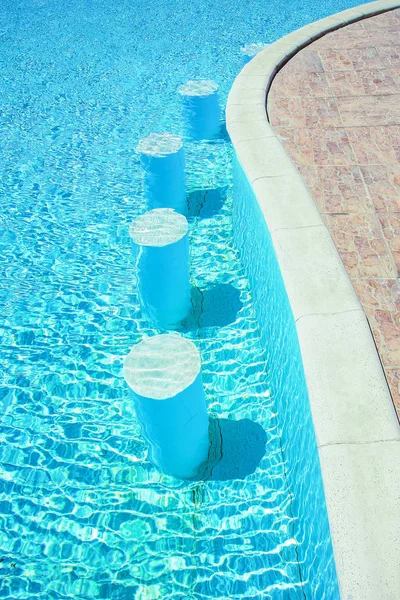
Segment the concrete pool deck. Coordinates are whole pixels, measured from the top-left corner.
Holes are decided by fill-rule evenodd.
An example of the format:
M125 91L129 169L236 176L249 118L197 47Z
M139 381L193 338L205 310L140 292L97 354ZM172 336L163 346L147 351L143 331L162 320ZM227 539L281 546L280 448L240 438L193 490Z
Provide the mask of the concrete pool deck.
M400 101L395 40L399 11L375 18L379 28L362 20L400 6L400 1L382 0L353 8L305 27L277 41L246 65L235 81L227 103L227 127L240 162L250 182L270 232L296 322L319 451L341 597L346 600L396 600L400 589L400 525L397 515L400 492L400 429L389 390L367 319L367 313L392 387L398 375L398 365L386 361L395 360L398 326L398 251L395 237L400 215L396 197L400 118ZM381 47L388 21L391 38ZM272 119L272 127L266 116L267 95ZM365 35L373 46L359 46ZM367 77L367 70L379 70L379 75ZM353 30L347 35L345 26L353 21ZM284 68L273 83L276 73L287 63ZM301 168L307 187L295 164ZM323 35L343 27L336 34ZM329 37L340 45L333 47ZM387 191L387 178L393 192Z

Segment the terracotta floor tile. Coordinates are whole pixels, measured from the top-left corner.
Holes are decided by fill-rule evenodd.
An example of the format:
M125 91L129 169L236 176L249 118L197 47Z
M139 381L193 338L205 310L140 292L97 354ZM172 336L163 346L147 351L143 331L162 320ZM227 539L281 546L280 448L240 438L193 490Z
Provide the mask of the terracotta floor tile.
M271 122L282 141L287 151L298 167L321 213L322 218L330 230L346 268L352 279L370 323L398 412L400 417L400 271L400 9L346 26L321 38L302 51L286 65L273 84L270 98L275 101L287 98L287 103L273 105Z
M368 18L363 21L364 28L367 30L382 29L391 29L400 26L400 16L397 10L390 11L383 14Z
M370 45L374 47L378 50L378 54L381 56L378 48L381 46L398 46L400 37L400 28L398 29L394 29L386 30L383 37L381 30L377 29L376 30L370 29L368 32L370 41Z
M396 272L384 240L379 224L375 215L367 214L348 214L346 215L328 215L327 219L331 233L349 275L353 278L390 277L396 277Z
M370 33L362 28L359 27L359 23L357 23L327 34L314 42L312 45L313 49L322 50L340 50L358 48L372 47L376 44L371 43ZM351 28L351 33L347 30ZM358 27L354 28L356 24Z
M358 164L363 165L395 164L397 161L395 151L389 133L390 127L347 127L346 131L357 160Z
M400 68L398 69L390 69L389 71L393 79L396 83L400 92Z
M274 98L268 101L268 108L270 116L275 126L288 127L336 127L341 125L341 119L334 99L330 98Z
M381 310L390 312L395 314L400 312L400 283L398 279L384 279L375 279L355 280L354 285L361 303L367 310L369 314L376 310Z
M399 419L400 419L400 369L385 368L385 373L396 411Z
M352 34L357 31L363 31L365 30L364 23L364 19L357 21L346 26L337 31L341 31L350 30L351 35Z
M355 70L367 69L370 70L384 68L384 65L375 48L371 47L370 48L336 49L320 49L319 54L323 68L325 72L332 71Z
M400 163L400 125L396 125L398 126L391 126L387 128L386 135L387 135L389 140L392 145L396 160L397 163Z
M309 128L318 127L340 127L342 123L335 100L331 98L302 98L302 105L305 118L305 126Z
M268 112L271 122L277 127L304 127L304 116L302 113L300 98L273 98L268 100Z
M384 366L394 366L396 367L400 365L400 284L399 280L393 279L367 280L354 282L354 286L367 316Z
M315 128L310 130L311 139L313 148L314 164L326 166L329 165L345 165L354 164L356 161L348 136L344 128Z
M400 146L400 124L398 125L394 125L386 128L386 134L391 143L394 147L399 146Z
M269 94L269 99L276 98L303 97L328 97L334 95L327 81L325 73L317 72L305 72L301 73L286 71L284 67L275 77L273 85Z
M374 212L374 207L368 195L365 187L360 169L356 166L352 167L344 166L332 166L324 167L319 166L315 167L302 167L300 171L308 186L311 192L313 197L322 213L361 213Z
M365 126L388 125L395 125L400 123L400 94L392 94L394 95L376 96L342 97L337 98L337 104L344 126Z
M400 45L382 46L377 46L377 50L381 59L386 67L395 69L400 67ZM400 32L399 35L400 38Z
M400 278L400 212L395 213L380 213L378 216L384 236L389 247L390 252L397 269L397 274Z
M310 131L304 128L292 128L274 127L275 131L282 143L286 151L294 163L299 166L304 165L312 165L314 161L313 156L313 149Z
M363 71L354 71L328 72L326 75L330 87L336 97L345 96L382 95L396 93L400 91L390 72L386 70L375 70L373 71L365 70Z
M362 166L361 171L370 196L377 212L400 212L400 164L392 165Z
M318 52L312 50L306 49L299 52L286 64L284 68L285 72L322 72L324 71Z

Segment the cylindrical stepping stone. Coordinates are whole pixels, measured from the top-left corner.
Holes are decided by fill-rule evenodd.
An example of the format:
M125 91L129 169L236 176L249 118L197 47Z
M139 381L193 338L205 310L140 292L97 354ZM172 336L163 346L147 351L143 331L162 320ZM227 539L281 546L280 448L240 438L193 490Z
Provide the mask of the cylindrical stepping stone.
M249 44L245 46L240 49L242 56L243 65L245 65L260 52L265 49L268 45L268 44L263 43L259 42L261 43L255 43Z
M203 139L208 140L217 139L220 135L220 119L221 113L218 95L218 86L214 81L208 80L192 80L187 82L177 90L182 98L183 112L188 136L195 140Z
M133 347L124 362L124 378L130 388L143 436L149 444L149 458L163 472L182 479L196 478L200 473L200 468L207 461L209 449L208 418L204 391L201 376L201 361L199 351L191 341L177 334L166 334L148 338Z
M185 215L186 211L185 168L184 150L182 139L178 136L168 133L157 134L153 133L140 141L137 147L137 151L140 155L140 160L145 172L145 190L147 201L147 206L149 210L156 208L172 208Z
M143 313L152 324L165 329L172 328L178 324L188 315L191 304L191 289L189 277L189 243L188 234L189 226L185 217L171 209L154 209L143 214L132 223L129 230L130 237L136 245L140 247L138 255L138 284L140 301Z

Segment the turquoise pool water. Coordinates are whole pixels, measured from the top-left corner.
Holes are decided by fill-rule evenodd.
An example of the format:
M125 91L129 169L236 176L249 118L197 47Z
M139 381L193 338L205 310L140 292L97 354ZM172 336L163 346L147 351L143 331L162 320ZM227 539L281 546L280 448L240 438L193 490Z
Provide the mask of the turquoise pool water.
M161 474L149 463L121 373L123 357L143 336L156 333L140 315L128 225L144 208L143 179L135 148L139 139L154 131L184 132L176 88L192 77L212 78L220 82L222 103L241 65L240 46L250 42L270 42L308 22L360 3L345 0L296 2L193 1L90 0L2 0L0 7L0 147L2 352L0 510L0 598L151 600L159 599L335 599L337 590L316 451L293 320L268 236L243 173L236 167L235 210L232 214L233 151L226 137L215 143L186 143L188 198L194 208L190 219L195 313L182 330L201 350L204 380L211 416L226 428L225 462L211 481L185 483ZM252 237L242 224L255 224ZM233 240L232 221L239 235Z

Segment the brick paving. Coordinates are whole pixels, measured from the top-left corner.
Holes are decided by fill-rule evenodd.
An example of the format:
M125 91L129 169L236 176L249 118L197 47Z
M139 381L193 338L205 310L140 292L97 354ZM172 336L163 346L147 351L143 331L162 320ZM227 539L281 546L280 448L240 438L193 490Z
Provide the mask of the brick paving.
M378 16L369 18L327 34L301 51L287 63L274 79L268 98L268 111L271 123L310 189L334 240L370 323L397 412L400 418L400 45L400 8Z

